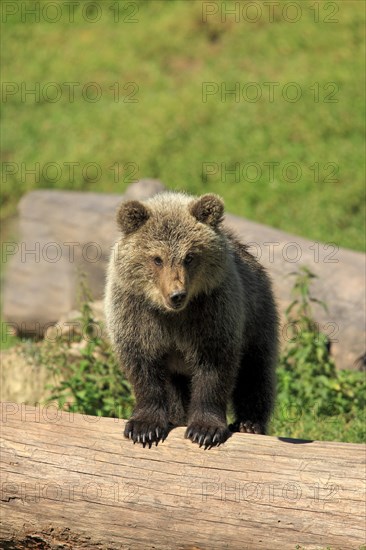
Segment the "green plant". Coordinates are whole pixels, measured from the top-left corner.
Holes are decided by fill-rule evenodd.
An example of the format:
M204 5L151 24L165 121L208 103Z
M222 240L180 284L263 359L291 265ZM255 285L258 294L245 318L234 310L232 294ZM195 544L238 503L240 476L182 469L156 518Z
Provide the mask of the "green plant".
M278 433L286 430L287 435L311 437L310 431L318 437L317 427L322 426L322 429L331 434L331 438L340 439L346 438L348 429L356 440L364 440L364 425L362 421L365 408L366 384L364 373L353 371L336 371L334 362L330 354L330 343L326 335L321 332L313 318L312 304L317 304L326 309L326 305L310 294L310 284L316 277L307 267L302 267L298 273L292 274L296 276L293 292L294 299L286 311L286 333L288 342L281 356L277 373L277 405L272 426L272 432ZM308 433L293 433L300 429ZM335 431L338 435L334 438Z
M117 363L103 332L102 322L95 321L90 303L90 294L86 286L84 277L81 281L80 302L81 316L76 325L76 329L70 339L70 333L63 337L57 338L55 342L45 342L42 351L42 359L49 367L54 377L54 383L49 386L51 393L50 401L57 401L59 407L69 411L93 415L124 418L129 417L132 411L133 401L130 385L124 377Z

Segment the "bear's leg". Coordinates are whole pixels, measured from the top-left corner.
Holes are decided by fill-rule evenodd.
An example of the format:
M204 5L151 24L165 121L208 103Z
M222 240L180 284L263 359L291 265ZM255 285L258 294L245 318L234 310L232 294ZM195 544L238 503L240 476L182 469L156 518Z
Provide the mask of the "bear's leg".
M232 387L232 375L230 367L232 364L229 359L227 363L222 357L219 364L211 364L203 360L196 368L195 373L192 379L191 401L189 409L188 424L185 437L196 443L207 448L219 445L227 440L231 433L227 427L226 414L227 406ZM228 365L227 371L223 373L223 365Z
M264 346L260 348L256 346L242 356L241 364L235 384L232 396L233 407L235 415L235 422L229 426L231 431L262 434L266 433L267 425L273 408L275 396L275 354L265 350Z
M157 363L146 364L141 361L138 364L138 368L130 368L128 374L128 378L134 389L136 401L136 405L132 415L125 426L124 435L135 443L141 443L150 447L152 443L158 444L159 441L164 441L168 433L173 426L169 422L169 403L168 398L169 394L166 387L168 375L162 365Z

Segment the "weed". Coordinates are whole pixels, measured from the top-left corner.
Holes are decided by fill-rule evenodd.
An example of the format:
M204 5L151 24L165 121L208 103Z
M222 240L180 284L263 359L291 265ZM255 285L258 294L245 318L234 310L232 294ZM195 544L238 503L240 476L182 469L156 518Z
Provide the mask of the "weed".
M325 304L313 297L310 291L310 285L316 276L307 268L303 266L298 273L292 274L296 277L293 289L293 300L286 312L290 340L281 355L277 372L277 404L272 427L272 433L284 432L288 435L322 439L322 428L332 439L337 431L342 431L342 440L348 440L348 432L352 432L352 437L362 441L366 435L363 421L366 401L366 380L363 372L345 370L337 371L330 353L330 343L326 335L320 332L313 318L312 304L316 303L325 308ZM307 428L308 433L298 433Z
M51 392L50 401L57 401L59 407L69 411L100 416L127 418L132 413L133 399L129 383L124 377L104 334L102 323L94 319L90 302L90 295L83 278L81 284L81 300L80 304L81 314L78 325L82 328L70 340L70 333L54 342L45 342L42 352L42 361L46 363L53 374L54 382L49 388Z

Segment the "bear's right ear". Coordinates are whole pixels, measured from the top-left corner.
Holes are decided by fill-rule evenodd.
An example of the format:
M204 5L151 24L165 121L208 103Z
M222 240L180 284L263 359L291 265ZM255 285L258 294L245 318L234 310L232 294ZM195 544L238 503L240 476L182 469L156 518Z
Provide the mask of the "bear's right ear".
M149 219L150 215L148 210L141 202L134 200L123 203L118 210L117 215L117 223L120 229L126 234L132 233L138 229Z

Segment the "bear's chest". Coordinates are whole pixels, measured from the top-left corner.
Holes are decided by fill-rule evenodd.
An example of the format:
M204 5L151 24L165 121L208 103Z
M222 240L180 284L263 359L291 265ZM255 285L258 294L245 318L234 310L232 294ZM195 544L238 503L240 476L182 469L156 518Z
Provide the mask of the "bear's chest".
M188 361L186 359L181 352L176 350L168 353L166 357L166 366L169 372L174 374L178 374L187 376L191 376L193 373L192 364Z

